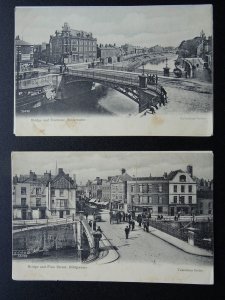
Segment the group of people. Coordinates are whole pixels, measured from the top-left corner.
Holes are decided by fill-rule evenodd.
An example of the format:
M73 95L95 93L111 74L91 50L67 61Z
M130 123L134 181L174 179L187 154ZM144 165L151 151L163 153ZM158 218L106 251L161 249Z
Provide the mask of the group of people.
M153 74L148 74L147 77L147 84L156 84L157 86L158 82L158 75L156 74L157 75Z
M112 224L113 220L116 220L117 224L121 223L122 222L127 222L129 223L132 218L132 217L131 213L126 213L122 211L118 211L116 212L110 211L110 224Z

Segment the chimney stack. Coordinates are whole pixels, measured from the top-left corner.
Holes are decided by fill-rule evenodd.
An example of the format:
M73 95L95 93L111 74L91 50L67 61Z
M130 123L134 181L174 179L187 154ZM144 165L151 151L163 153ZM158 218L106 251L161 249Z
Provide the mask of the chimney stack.
M121 171L122 175L126 173L126 169L124 168L122 168Z
M64 174L63 168L58 168L58 174Z
M193 166L189 165L187 167L187 172L192 178L193 176Z

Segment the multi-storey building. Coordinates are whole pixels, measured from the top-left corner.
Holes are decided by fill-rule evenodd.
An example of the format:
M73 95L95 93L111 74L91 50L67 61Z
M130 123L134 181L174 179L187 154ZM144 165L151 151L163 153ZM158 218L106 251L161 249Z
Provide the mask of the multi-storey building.
M15 39L15 68L17 72L19 72L26 71L26 70L29 66L33 66L34 60L33 53L34 55L34 46L31 44L25 41L21 40L19 36L18 35Z
M72 63L89 62L93 62L97 57L97 39L92 36L92 33L88 33L88 32L71 29L67 23L64 23L63 27L61 32L55 30L55 35L51 35L49 43L50 45L50 61L53 63Z
M169 189L168 180L164 177L155 177L149 176L151 177L138 177L128 181L127 184L127 196L128 210L132 211L141 212L147 212L153 214L168 215L169 193Z
M51 177L51 174L47 172L40 176L35 174L34 172L30 171L30 174L27 176L20 176L19 179L16 175L13 179L13 219L25 219L42 218L46 218L47 212L46 214L47 208L47 199L46 186Z
M91 194L92 198L94 198L100 200L102 197L102 179L99 178L101 177L96 177L96 179L92 181L91 186Z
M125 172L127 171L123 168L120 175L114 176L111 179L111 188L110 207L112 209L121 209L125 211L127 211L127 181L132 179L132 177Z
M110 202L111 190L111 177L108 177L108 179L103 179L102 182L102 201L105 202Z
M63 169L59 168L57 176L52 176L51 173L46 171L43 175L37 175L31 171L29 175L21 176L18 178L16 175L13 179L13 219L25 219L46 218L57 217L62 218L68 215L72 215L76 213L76 186L73 180L68 176L70 175L64 173Z
M193 171L192 166L187 166L187 171L178 170L170 172L167 177L169 184L169 215L175 215L180 212L182 214L191 214L196 212L197 204L197 197L196 193L197 193L196 183L193 179Z
M122 61L121 60L122 52L120 48L115 46L116 45L107 45L103 46L101 43L98 48L97 46L97 58L99 58L102 63L107 64L109 63L110 64L114 63Z

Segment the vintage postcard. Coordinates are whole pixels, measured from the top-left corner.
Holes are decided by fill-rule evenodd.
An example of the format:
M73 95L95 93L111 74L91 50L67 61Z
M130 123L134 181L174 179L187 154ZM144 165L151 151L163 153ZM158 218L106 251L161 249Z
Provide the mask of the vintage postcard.
M147 282L201 284L213 284L214 278L213 192L213 152L12 152L12 238L13 242L12 259L12 276L14 280L49 280Z
M169 136L209 136L213 134L213 18L212 5L163 5L159 6L125 6L15 7L15 62L14 133L19 136Z

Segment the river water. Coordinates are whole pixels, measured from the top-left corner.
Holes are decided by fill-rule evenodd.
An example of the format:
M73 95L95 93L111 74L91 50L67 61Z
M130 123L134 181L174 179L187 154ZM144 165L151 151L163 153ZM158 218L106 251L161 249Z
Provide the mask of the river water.
M99 84L95 84L95 88L92 90L80 96L75 96L70 99L54 102L39 108L34 111L31 115L40 116L46 115L50 116L63 115L71 115L71 114L85 117L98 115L125 116L130 116L138 113L138 104L124 95L110 88L107 88ZM157 113L165 114L196 113L208 112L212 111L213 104L212 87L211 83L197 82L183 82L176 80L167 80L164 78L159 78L159 83L163 85L167 92L168 98L168 104L164 107L160 108ZM152 70L163 71L163 67L165 67L165 60L157 63L149 63L145 65L145 70ZM174 68L174 63L177 57L176 55L169 57L167 63L171 72Z

